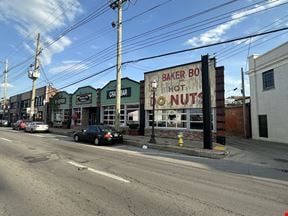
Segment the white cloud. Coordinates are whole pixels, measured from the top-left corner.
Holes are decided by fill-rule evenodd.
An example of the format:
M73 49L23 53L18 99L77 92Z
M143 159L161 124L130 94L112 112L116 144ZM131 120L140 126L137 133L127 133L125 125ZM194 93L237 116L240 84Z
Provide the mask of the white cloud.
M246 19L248 15L276 6L282 3L288 1L286 0L267 0L266 4L262 5L255 5L255 7L251 9L235 13L231 16L232 21L222 24L221 24L214 28L203 33L199 36L197 36L193 37L186 42L186 44L194 46L200 46L213 43L216 43L224 40L224 36L226 32L234 26Z
M27 38L34 42L34 48L25 43L25 48L35 49L35 38L37 33L41 31L41 41L47 41L48 39L52 39L50 35L53 31L58 30L62 28L75 19L75 16L82 12L81 4L80 4L79 0L41 0L43 1L35 0L11 0L7 1L0 1L0 21L5 22L11 25L25 40L27 36ZM53 54L61 52L68 46L71 44L71 40L67 37L63 37L49 48L45 50L45 54L43 56L43 63L50 64Z
M49 73L55 74L60 73L71 72L75 72L80 71L86 68L87 68L87 64L83 63L79 63L82 61L74 60L65 60L67 61L62 61L62 64L51 68L49 69Z

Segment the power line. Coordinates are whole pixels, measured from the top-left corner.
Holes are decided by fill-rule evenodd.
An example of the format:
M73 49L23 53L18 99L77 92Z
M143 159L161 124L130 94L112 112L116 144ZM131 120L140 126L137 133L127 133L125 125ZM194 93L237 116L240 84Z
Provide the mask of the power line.
M105 62L107 60L114 58L116 56L112 53L110 52L101 57L99 57L93 61L88 63L88 65L92 65L98 61L96 60L98 60L107 56L107 57L105 60L101 61L101 63ZM139 45L144 45L144 46L140 48L136 48L128 50L127 50L122 54L125 54L129 52L134 51L145 48L146 47L159 44L159 42L155 42L157 43L152 44L147 43L141 44ZM177 38L184 35L180 35L173 36L176 34L172 34L172 39ZM86 65L84 66L82 66L83 71L82 72L90 68ZM230 20L224 22L215 24L212 26L215 26L228 22L232 21ZM163 42L171 40L171 38L169 39L162 38L166 40L159 41L162 42ZM210 28L211 26L203 28L201 30ZM254 13L258 13L262 11L263 10L260 10L256 12ZM67 75L61 75L65 77L69 76L67 74L65 74ZM93 57L91 56L89 60L92 60L90 59L95 57L93 55ZM111 58L111 53L114 56ZM81 67L79 68L77 68L77 70L81 69ZM204 26L202 25L197 25L200 26ZM273 7L268 8L270 9ZM250 16L252 13L249 14ZM236 18L232 19L235 20ZM192 32L196 32L196 29L195 31ZM93 66L89 67L92 68ZM267 8L265 9L266 11L267 9ZM247 14L246 16L248 16L248 14ZM189 35L191 33L190 31ZM108 58L109 56L109 59L106 59ZM73 67L74 66L70 67L73 68ZM185 35L187 34L186 32ZM244 16L243 17L240 18L243 18ZM199 31L198 29L197 31ZM98 52L97 54L99 54ZM251 5L250 6L251 8ZM99 63L98 64L99 66ZM67 69L66 70L67 72Z
M193 16L189 16L176 21L168 24L169 25L164 25L165 28L169 26L175 25L188 20L212 11L228 5L234 2L238 1L239 0L234 0L223 4L217 5L213 7L206 9L205 10L192 15ZM111 49L114 49L115 49L115 44L112 45L97 53L85 59L78 63L78 64L82 64L83 62L88 61L92 59L98 55L109 51L110 52L104 55L105 56L111 56ZM159 28L154 29L136 36L129 38L123 41L123 43L127 42L131 42L131 41L136 39L140 37L138 36L144 36L148 34L146 33L152 33L157 30L162 30L162 27L157 27ZM77 64L74 65L67 69L65 69L65 72L70 70L74 68ZM98 57L97 59L93 61L94 63L99 59L104 57L102 56L103 57ZM112 55L115 56L113 55L114 51L114 50L113 51ZM159 6L160 5L154 7L154 8ZM150 11L152 9L151 7ZM137 14L136 16L138 16ZM90 62L89 64L91 64ZM163 3L162 4L163 6ZM62 76L63 78L63 75Z
M175 51L167 53L157 55L141 58L134 60L130 60L122 63L122 65L123 65L145 61L154 59L183 53L201 49L210 47L233 42L245 39L252 38L260 36L274 33L288 30L288 27L284 27L284 28L275 29L270 31L262 32L263 33L253 34L249 35L228 40L220 42L214 43L196 47L191 48L182 50ZM61 89L66 88L98 75L103 73L116 67L116 65L114 65L112 66L93 74L79 80L71 83L60 88Z

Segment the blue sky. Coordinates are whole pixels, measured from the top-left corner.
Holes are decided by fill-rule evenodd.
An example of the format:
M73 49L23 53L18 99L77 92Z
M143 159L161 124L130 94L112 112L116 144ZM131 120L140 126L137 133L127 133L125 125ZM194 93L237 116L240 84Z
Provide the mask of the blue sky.
M109 0L92 0L88 1L70 0L47 0L43 1L35 0L10 0L8 1L0 1L0 27L1 31L0 50L0 61L9 60L9 67L14 67L34 54L37 33L41 33L41 47L44 47L40 57L41 65L41 77L37 82L37 88L51 82L57 89L100 71L115 64L117 30L111 26L112 22L117 20L117 12L108 8ZM125 3L123 7L123 61L131 60L178 50L214 43L263 31L284 27L288 26L288 0L208 0L202 1L180 0L159 0L155 1L139 0L132 0ZM225 86L226 96L240 94L239 90L233 91L234 87L240 89L240 68L248 69L246 61L248 54L261 54L287 41L288 32L285 31L257 38L221 45L157 59L125 65L122 71L122 77L129 77L138 81L144 78L144 72L200 60L202 55L207 54L217 57L217 66L225 66ZM31 90L31 81L27 76L29 65L34 63L33 57L23 64L9 71L8 76L9 87L8 96ZM116 68L107 72L64 89L72 94L80 86L90 85L96 88L101 88L108 82L116 78ZM103 13L95 12L96 18L70 32L50 46L46 48L47 42L51 41L92 12L103 8ZM229 2L231 3L213 10L202 12L208 9L221 5ZM246 88L249 95L248 77L246 76ZM3 98L3 88L0 93Z

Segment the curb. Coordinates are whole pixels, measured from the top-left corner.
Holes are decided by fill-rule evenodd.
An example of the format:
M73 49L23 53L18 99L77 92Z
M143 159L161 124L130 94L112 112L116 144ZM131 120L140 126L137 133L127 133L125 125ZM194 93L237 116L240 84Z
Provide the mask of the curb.
M222 159L226 156L226 152L224 150L223 152L217 151L205 150L193 148L189 148L174 146L154 144L144 143L140 143L135 141L129 140L125 139L127 140L124 140L123 144L129 145L137 147L142 148L143 145L147 145L149 147L148 148L160 150L164 151L177 153L194 156L203 157L213 159Z
M49 133L60 135L71 137L73 137L73 132L67 132L63 133L49 130Z

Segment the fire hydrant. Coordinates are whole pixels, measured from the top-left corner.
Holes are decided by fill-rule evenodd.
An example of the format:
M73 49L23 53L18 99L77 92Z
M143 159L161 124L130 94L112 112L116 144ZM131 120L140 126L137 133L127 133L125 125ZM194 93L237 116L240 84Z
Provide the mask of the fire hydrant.
M183 133L181 131L178 135L178 146L183 147L184 145L183 137Z

